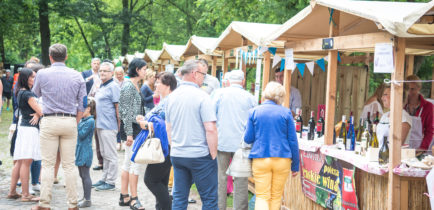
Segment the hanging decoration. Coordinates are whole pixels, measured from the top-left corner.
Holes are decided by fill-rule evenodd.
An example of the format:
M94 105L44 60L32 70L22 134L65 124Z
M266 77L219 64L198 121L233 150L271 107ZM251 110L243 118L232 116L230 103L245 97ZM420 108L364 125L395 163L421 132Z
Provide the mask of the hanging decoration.
M304 76L305 64L303 63L297 63L296 65L299 70L299 73L300 71L302 78Z
M313 76L314 72L314 61L310 61L312 62L307 62L306 65L308 69L312 76Z
M325 63L324 58L320 58L322 59L316 60L316 62L321 69L325 72Z
M278 55L274 55L272 67L273 68L281 61L281 57Z
M285 59L281 59L280 71L283 71L285 68Z

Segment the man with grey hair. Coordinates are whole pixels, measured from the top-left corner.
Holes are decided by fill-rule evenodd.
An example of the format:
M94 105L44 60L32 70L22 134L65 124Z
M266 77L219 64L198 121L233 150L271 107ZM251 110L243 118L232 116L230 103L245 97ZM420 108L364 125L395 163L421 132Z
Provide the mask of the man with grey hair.
M203 205L203 209L211 210L218 209L217 186L218 186L217 175L217 140L216 117L210 96L199 88L202 84L207 72L205 69L200 67L200 63L195 60L185 62L180 70L183 79L179 87L175 89L167 100L167 105L165 109L166 117L166 126L168 138L171 143L171 159L174 171L174 184L172 210L187 209L190 188L193 182L195 183L201 198Z
M96 129L99 140L101 154L103 158L103 166L104 164L102 179L93 185L97 191L108 190L114 190L117 176L118 166L118 161L116 149L117 136L120 126L120 122L118 105L120 96L120 87L113 79L113 74L114 68L113 64L107 62L103 62L100 67L99 72L99 76L102 83L95 95L96 109ZM82 206L87 206L86 203Z
M227 169L234 154L240 147L243 136L245 126L246 126L249 114L248 110L258 105L253 95L243 89L244 81L244 72L240 70L232 70L227 78L230 86L225 88L217 90L211 95L217 117L218 139L218 153L217 157L218 161L218 199L219 209L226 209L227 189L227 181L228 177L226 174ZM234 177L234 209L248 209L248 181L247 177Z
M51 192L54 179L54 167L59 150L64 171L69 210L77 209L77 200L75 155L75 151L77 140L77 125L81 118L84 110L83 103L83 99L86 94L86 89L84 80L80 74L73 69L66 67L65 62L67 58L67 49L65 45L61 44L55 44L49 47L49 56L52 67L38 71L32 91L39 97L42 97L43 102L42 106L44 115L40 122L40 145L42 161L41 185L39 205L31 209L50 209L51 196Z

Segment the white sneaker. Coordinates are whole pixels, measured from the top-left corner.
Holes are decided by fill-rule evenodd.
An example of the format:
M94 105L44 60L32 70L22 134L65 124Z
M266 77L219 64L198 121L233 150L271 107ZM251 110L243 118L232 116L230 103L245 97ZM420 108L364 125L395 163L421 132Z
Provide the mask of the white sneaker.
M29 187L29 194L34 195L35 195L35 192L32 188L30 184Z
M40 184L35 184L37 185L32 185L32 190L35 191L39 192L40 190Z

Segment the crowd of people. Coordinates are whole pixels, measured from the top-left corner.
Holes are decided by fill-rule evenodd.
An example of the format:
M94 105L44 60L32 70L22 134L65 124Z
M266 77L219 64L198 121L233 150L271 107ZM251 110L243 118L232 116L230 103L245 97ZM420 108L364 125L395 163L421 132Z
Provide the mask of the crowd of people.
M249 158L253 159L253 175L256 185L256 209L280 209L283 186L291 170L294 177L299 169L297 140L291 110L282 106L285 91L282 85L276 82L270 82L265 89L262 100L263 105L259 106L253 95L245 90L245 73L238 69L224 74L223 89L215 77L208 74L208 62L202 59L186 61L175 73L165 72L155 73L143 59L136 58L130 62L126 74L122 67L115 67L111 61L94 58L91 62L91 70L80 72L66 66L67 48L61 44L54 44L49 48L50 66L45 68L36 61L29 61L19 72L18 80L11 95L17 103L17 110L14 115L17 123L16 136L12 138L11 151L14 161L8 199L19 199L23 202L39 202L31 209L50 209L52 186L57 182L57 173L60 163L64 170L68 209L91 207L92 187L97 191L115 190L117 177L121 179L119 206L128 206L132 209L144 209L137 192L139 175L144 174L144 183L156 198L156 209L187 209L191 185L195 184L202 202L202 209L225 209L229 182L234 181L234 209L248 209L248 177L229 177L226 173L236 150L244 143L253 145ZM143 140L143 134L158 137L165 158L163 162L155 164L139 164L134 161ZM103 170L99 180L91 180L90 172L94 151L98 160L93 170ZM76 182L78 177L82 178L83 198L78 199ZM118 160L117 150L125 150L123 162ZM32 195L31 188L41 192L39 197ZM21 182L22 190L21 195L17 191L17 182ZM29 174L33 174L30 188ZM96 150L91 148L95 139Z

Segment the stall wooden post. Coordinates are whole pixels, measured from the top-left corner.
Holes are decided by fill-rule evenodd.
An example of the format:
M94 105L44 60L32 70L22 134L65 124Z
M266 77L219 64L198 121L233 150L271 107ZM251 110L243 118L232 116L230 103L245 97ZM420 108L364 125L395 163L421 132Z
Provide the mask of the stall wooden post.
M329 60L328 62L327 77L326 100L326 108L325 131L325 135L324 140L325 145L333 145L333 135L335 114L336 94L336 84L337 68L337 64L338 50L330 50L328 53ZM329 36L331 37L339 35L339 19L340 13L339 11L335 11L332 16L332 20L333 20L330 24L329 32Z
M406 65L405 72L405 77L410 76L408 75L413 75L414 73L414 55L408 55L407 57L406 55L406 60L405 67Z
M392 83L391 90L391 114L390 119L391 125L389 137L389 164L388 187L388 206L387 204L389 210L400 209L400 197L401 193L400 184L400 176L393 173L393 169L401 163L401 143L402 115L403 99L402 101L403 91L403 83L397 84ZM404 78L405 45L405 39L403 38L395 37L394 49L395 59L395 70L391 77L392 81L402 81Z
M228 58L226 56L226 52L223 52L223 65L222 63L223 67L222 65L223 69L222 67L223 71L223 75L224 74L228 72Z
M431 82L432 86L431 84L431 98L434 99L434 82ZM434 80L434 65L433 67L432 76L432 80Z
M161 72L162 68L162 64L159 64L158 68L158 72ZM162 61L161 60L161 62L162 62Z
M288 108L290 108L290 94L291 82L292 70L288 69L285 69L284 72L284 84L286 95L284 99L284 106ZM293 112L295 112L295 110L290 110Z
M271 63L270 52L266 51L263 55L264 56L263 77L262 91L264 91L265 88L269 81L270 73L270 65Z
M217 58L216 56L212 56L212 65L211 72L212 76L216 77L217 69Z

